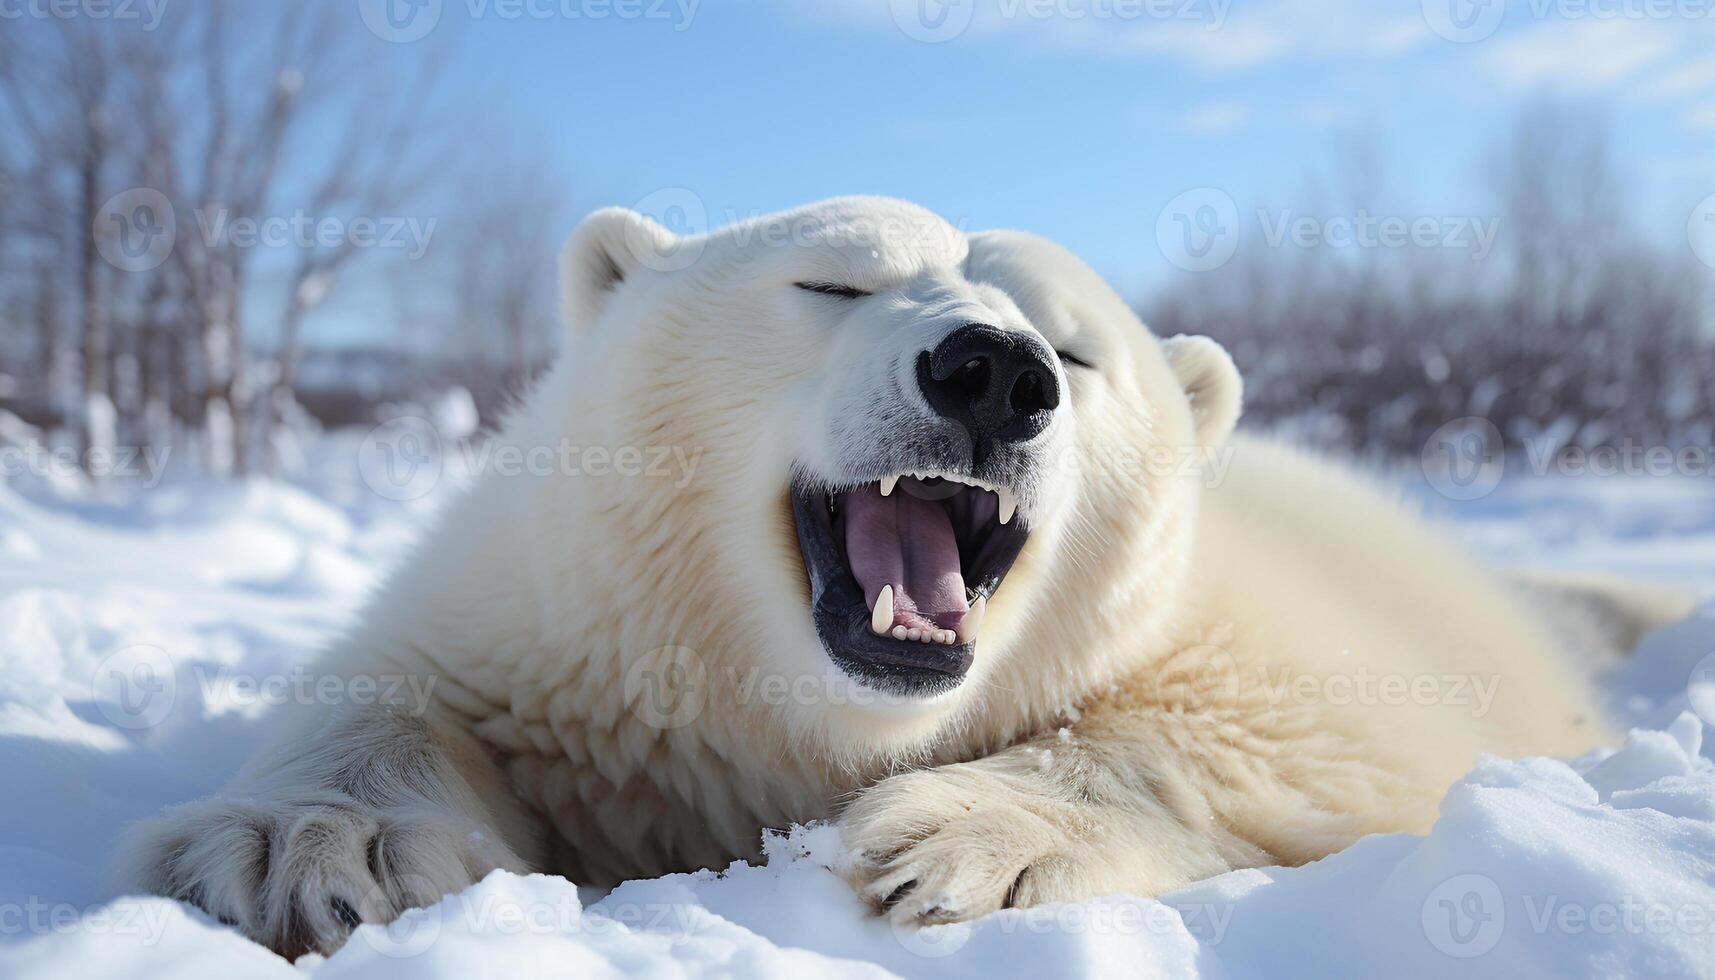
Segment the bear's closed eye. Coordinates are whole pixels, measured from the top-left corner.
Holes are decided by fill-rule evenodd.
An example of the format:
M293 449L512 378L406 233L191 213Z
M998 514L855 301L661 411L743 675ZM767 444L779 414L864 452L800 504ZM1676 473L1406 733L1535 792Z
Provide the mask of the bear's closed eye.
M872 295L870 292L853 287L835 283L815 281L801 281L793 284L799 289L815 293L850 299L862 298Z
M1056 349L1055 353L1058 358L1066 364L1086 369L1095 369L1094 364L1080 357L1073 355L1061 350Z

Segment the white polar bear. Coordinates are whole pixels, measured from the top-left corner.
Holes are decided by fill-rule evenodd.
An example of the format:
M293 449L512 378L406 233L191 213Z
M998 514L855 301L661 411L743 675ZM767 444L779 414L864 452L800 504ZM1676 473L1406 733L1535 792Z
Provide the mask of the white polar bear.
M594 885L754 857L762 828L835 817L853 848L844 873L875 908L907 923L964 919L1007 906L1124 892L1153 893L1239 866L1313 861L1367 833L1424 830L1442 791L1481 753L1574 753L1608 737L1590 693L1519 592L1355 479L1274 445L1232 439L1241 383L1225 352L1205 338L1155 339L1095 273L1059 247L1019 232L962 233L927 211L893 200L847 197L685 238L620 208L589 216L563 253L567 353L496 440L519 451L600 448L616 465L530 475L486 474L451 507L320 668L348 679L407 676L433 689L432 703L304 705L289 710L275 739L217 798L183 804L143 827L125 853L132 883L195 903L282 952L334 949L351 929L461 888L493 868L551 870ZM664 457L667 448L696 469L616 464Z

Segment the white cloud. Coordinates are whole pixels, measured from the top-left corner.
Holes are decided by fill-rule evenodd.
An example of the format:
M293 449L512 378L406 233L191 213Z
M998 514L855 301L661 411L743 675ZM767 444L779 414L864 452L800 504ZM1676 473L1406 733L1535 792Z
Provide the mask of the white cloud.
M1418 17L1403 19L1380 25L1366 33L1366 45L1373 54L1380 56L1389 56L1402 53L1432 39L1432 35L1425 20Z
M1491 42L1484 59L1488 67L1504 84L1514 88L1550 87L1570 91L1588 91L1613 85L1672 55L1678 47L1670 25L1636 20L1581 20L1549 22Z
M1180 131L1202 135L1218 135L1238 129L1248 123L1252 116L1251 106L1238 102L1215 102L1195 106L1179 116L1173 126Z
M1644 163L1644 173L1647 180L1660 183L1670 183L1691 181L1701 185L1706 183L1710 174L1715 173L1715 153L1702 152L1671 154L1654 157Z
M1350 110L1341 103L1331 99L1312 99L1299 104L1294 111L1294 116L1301 122L1309 126L1324 127L1340 124L1350 117Z
M1715 59L1705 59L1690 62L1669 70L1647 83L1642 94L1652 99L1670 99L1715 94Z
M1226 10L1221 16L1201 19L1141 19L1129 22L1061 21L1056 40L1099 51L1181 59L1200 69L1213 72L1229 72L1290 58L1313 60L1393 60L1433 38L1421 16L1389 16L1370 1L1340 4L1335 12L1325 0L1275 0L1269 3L1240 0L1200 0L1202 10ZM1191 2L1186 9L1199 9L1199 2Z
M1698 131L1715 130L1715 103L1707 103L1690 108L1684 113L1683 121L1687 128Z
M1420 0L1158 0L1124 3L1107 0L816 0L776 0L793 18L864 26L909 34L923 25L911 23L920 13L955 17L949 40L964 41L1009 37L1033 46L1074 52L1167 60L1207 73L1229 73L1293 57L1309 60L1390 60L1435 39L1417 8Z
M1112 53L1163 57L1180 59L1199 69L1214 72L1225 72L1247 68L1273 60L1290 50L1292 44L1289 38L1264 28L1230 24L1217 31L1193 23L1174 22L1145 25L1133 30L1087 31L1061 30L1061 43L1094 48Z

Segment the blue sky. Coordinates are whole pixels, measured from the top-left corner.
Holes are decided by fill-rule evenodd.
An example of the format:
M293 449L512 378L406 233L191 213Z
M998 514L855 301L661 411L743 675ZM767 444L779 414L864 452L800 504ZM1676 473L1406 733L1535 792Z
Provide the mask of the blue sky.
M574 211L690 193L712 224L840 193L882 193L913 199L972 229L1012 225L1048 235L1076 250L1128 295L1138 296L1172 272L1153 233L1164 204L1188 188L1219 187L1241 207L1305 207L1306 174L1328 173L1339 141L1362 133L1384 154L1389 201L1365 202L1404 214L1487 213L1480 154L1520 107L1543 95L1564 99L1612 120L1618 161L1645 225L1665 241L1685 241L1687 219L1715 185L1715 0L700 0L387 0L422 5L408 30L434 25L420 40L375 39L378 56L397 55L414 45L452 45L454 86L483 94L484 115L526 135L563 175ZM371 20L381 0L354 0Z

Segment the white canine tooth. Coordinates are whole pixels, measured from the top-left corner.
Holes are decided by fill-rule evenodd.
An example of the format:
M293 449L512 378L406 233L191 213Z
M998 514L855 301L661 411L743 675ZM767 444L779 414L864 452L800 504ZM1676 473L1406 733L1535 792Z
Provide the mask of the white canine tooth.
M897 474L882 478L879 483L880 495L884 497L890 496L901 477Z
M996 489L999 505L998 519L1000 524L1005 525L1012 519L1016 510L1016 501L1007 489Z
M872 630L877 634L886 635L892 626L894 606L893 590L891 585L885 585L881 591L872 612Z
M957 643L964 644L975 640L978 634L986 607L986 596L979 596L960 622L956 635Z
M907 629L902 625L893 627L892 636L897 640L905 640L907 637Z

